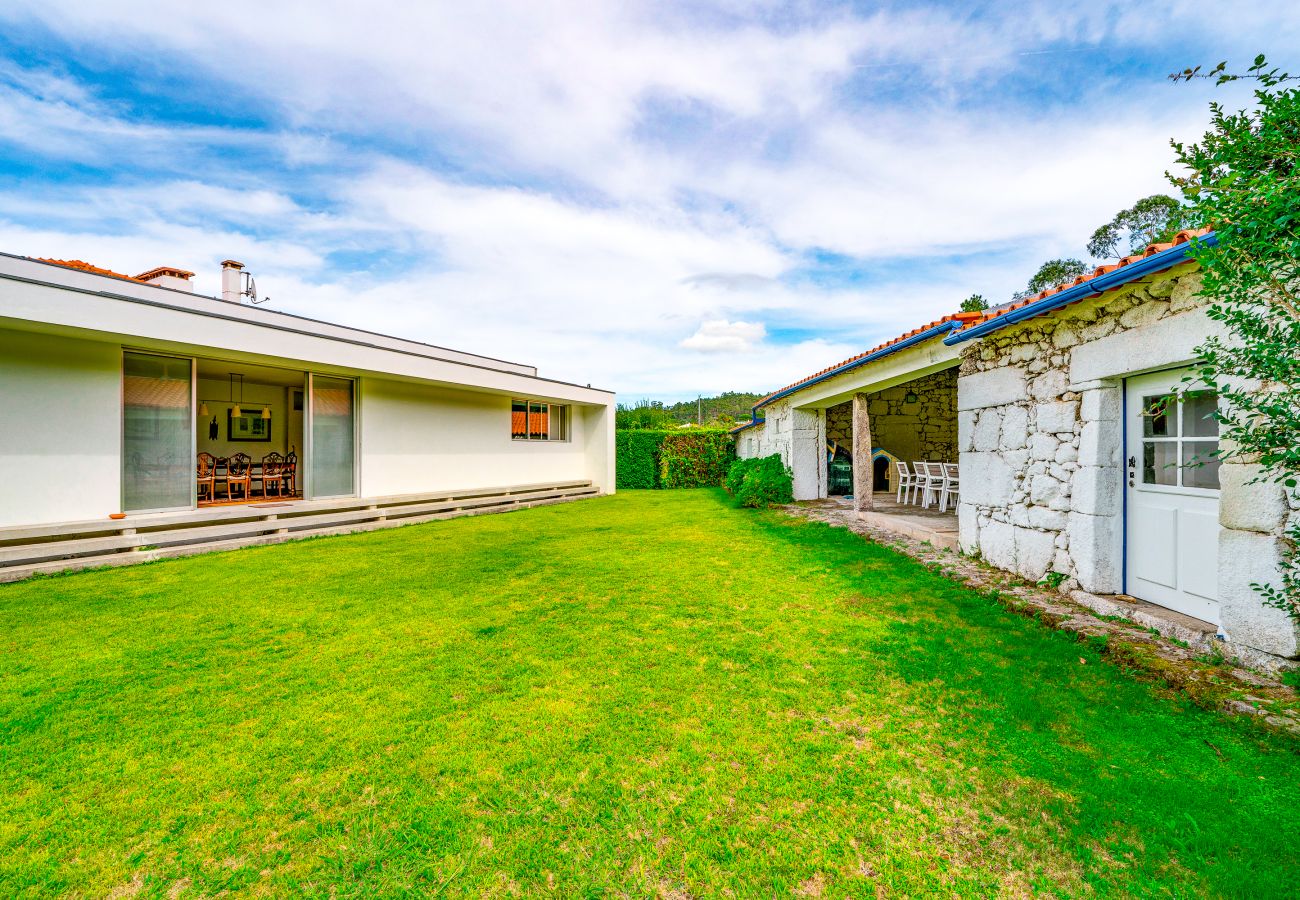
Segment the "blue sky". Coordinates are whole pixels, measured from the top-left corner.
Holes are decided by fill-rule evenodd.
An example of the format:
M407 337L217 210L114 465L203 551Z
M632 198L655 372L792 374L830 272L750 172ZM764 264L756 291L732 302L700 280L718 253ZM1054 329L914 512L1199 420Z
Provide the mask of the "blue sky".
M197 289L216 293L220 259L245 261L276 308L538 365L544 375L616 389L628 399L771 389L953 310L970 292L1004 300L1049 256L1082 256L1087 234L1137 197L1163 190L1171 137L1193 139L1205 128L1209 100L1245 103L1244 92L1167 83L1172 70L1265 54L1281 66L1300 71L1300 10L1284 3L1161 4L957 3L950 4L569 2L200 4L160 16L154 2L8 1L0 10L0 251L86 260L130 274L166 263L198 271Z

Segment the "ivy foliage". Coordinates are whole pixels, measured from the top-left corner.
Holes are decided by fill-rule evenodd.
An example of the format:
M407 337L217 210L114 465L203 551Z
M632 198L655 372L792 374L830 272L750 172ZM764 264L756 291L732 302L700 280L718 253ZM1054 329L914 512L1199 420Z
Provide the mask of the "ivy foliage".
M733 436L726 432L693 430L685 433L680 432L668 434L664 439L660 451L660 486L667 489L721 486L735 455L735 444Z
M1300 475L1300 89L1283 86L1290 76L1268 69L1262 56L1250 70L1258 84L1252 108L1231 112L1218 103L1211 103L1211 129L1195 144L1172 143L1178 159L1188 173L1169 177L1189 201L1197 219L1216 226L1217 246L1195 241L1191 251L1203 274L1202 292L1210 301L1208 315L1226 326L1227 339L1211 338L1200 348L1203 361L1195 374L1220 393L1221 456L1259 461L1263 474L1258 478L1295 489ZM1285 535L1281 578L1278 584L1256 586L1268 602L1300 620L1300 517L1293 516Z
M734 437L725 431L702 429L685 431L674 428L670 430L629 429L616 431L615 441L616 461L616 485L618 489L688 488L721 485L734 455Z
M793 502L792 481L792 472L783 462L779 455L774 454L770 456L735 460L727 474L725 484L728 491L733 494L742 507L761 508Z

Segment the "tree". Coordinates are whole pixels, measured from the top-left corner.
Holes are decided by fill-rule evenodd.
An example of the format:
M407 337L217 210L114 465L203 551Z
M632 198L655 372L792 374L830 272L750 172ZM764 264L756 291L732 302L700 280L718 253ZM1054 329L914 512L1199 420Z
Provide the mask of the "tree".
M962 312L977 312L989 309L989 304L981 294L973 294L962 302L959 309Z
M1126 255L1140 253L1150 243L1169 241L1181 230L1194 226L1193 210L1172 196L1157 194L1139 200L1130 208L1120 211L1111 222L1101 226L1094 232L1087 245L1088 253L1096 259L1120 258Z
M1171 144L1188 174L1168 177L1182 191L1199 220L1215 225L1217 246L1194 240L1191 250L1203 273L1202 293L1209 298L1208 315L1226 325L1229 339L1210 338L1199 350L1203 360L1195 374L1218 393L1222 456L1258 460L1262 472L1258 480L1277 482L1293 492L1300 480L1300 90L1282 86L1293 77L1267 68L1261 55L1245 76L1224 75L1224 63L1215 68L1220 84L1245 77L1258 81L1253 108L1228 113L1220 103L1211 103L1212 127L1196 145ZM1294 515L1284 534L1280 584L1255 586L1267 601L1300 620L1300 523ZM1190 80L1200 68L1171 78Z
M1024 299L1035 295L1047 289L1071 280L1087 272L1088 268L1082 261L1072 258L1062 258L1046 261L1029 281L1026 290L1016 293L1014 299Z
M666 410L661 402L643 399L638 401L632 406L621 404L617 405L615 418L616 430L650 430L676 428L677 423L673 416Z

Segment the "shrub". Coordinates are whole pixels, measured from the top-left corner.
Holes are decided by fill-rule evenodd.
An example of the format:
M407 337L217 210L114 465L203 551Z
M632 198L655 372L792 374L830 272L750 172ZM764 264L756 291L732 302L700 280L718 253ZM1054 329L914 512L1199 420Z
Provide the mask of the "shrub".
M659 487L659 456L660 446L667 433L662 431L642 430L617 430L616 435L616 489L647 489Z
M726 480L728 490L732 491L740 505L745 507L758 508L793 502L792 483L792 472L784 464L778 454L765 457L736 461Z
M616 431L616 487L621 489L684 488L721 485L734 455L734 437L727 432L707 429L677 430L628 429Z
M738 494L744 479L758 461L757 457L756 458L737 459L732 463L724 480L724 485L727 491L734 496Z
M660 483L663 488L690 488L722 485L734 456L734 437L727 432L694 430L687 432L671 433L665 436L660 448Z

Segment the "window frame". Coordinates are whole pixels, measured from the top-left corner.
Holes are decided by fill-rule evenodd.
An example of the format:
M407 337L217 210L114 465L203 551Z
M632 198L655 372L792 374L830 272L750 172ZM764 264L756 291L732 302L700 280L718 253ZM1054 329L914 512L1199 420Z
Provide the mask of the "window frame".
M563 443L571 441L571 404L564 404L524 397L511 397L511 409L510 435L512 442L536 443ZM533 415L545 416L546 424L546 433L534 433L532 426ZM517 434L514 425L514 417L519 411L524 414L523 434ZM557 417L561 422L562 437L552 437L554 423ZM516 410L516 406L523 406L522 410Z
M1199 467L1183 462L1185 445L1214 443L1217 451L1221 446L1221 435L1187 434L1185 404L1189 395L1213 394L1218 405L1218 393L1200 386L1186 392L1164 391L1151 395L1142 393L1140 421L1148 420L1153 405L1150 401L1165 401L1166 405L1161 413L1166 419L1168 429L1165 435L1146 434L1144 427L1139 437L1141 456L1137 469L1136 487L1144 491L1214 497L1220 496L1223 482L1213 488L1184 484L1186 471ZM1162 467L1175 473L1175 483L1146 482L1146 447L1164 443L1172 447L1174 462ZM1222 478L1221 470L1216 470L1216 477Z

